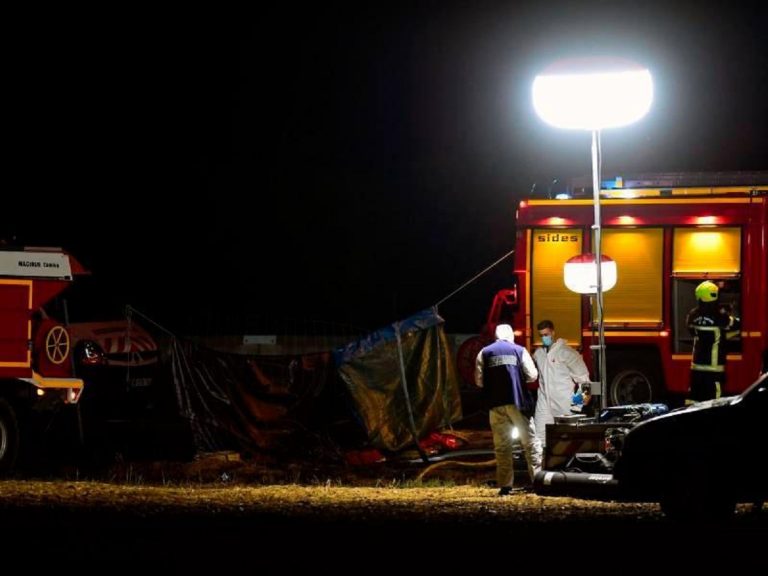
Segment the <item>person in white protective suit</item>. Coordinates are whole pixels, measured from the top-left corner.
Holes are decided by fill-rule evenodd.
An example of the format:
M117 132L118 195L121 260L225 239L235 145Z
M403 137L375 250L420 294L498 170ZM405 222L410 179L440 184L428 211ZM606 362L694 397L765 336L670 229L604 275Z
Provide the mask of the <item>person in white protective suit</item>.
M543 449L546 444L546 425L554 423L555 416L567 415L571 413L571 403L575 389L590 382L589 372L580 354L572 348L562 338L555 340L554 323L548 319L537 323L537 329L542 339L542 346L535 351L533 357L539 372L539 387L534 417L535 431L538 442L536 444Z
M497 468L497 483L499 487L499 496L507 496L512 492L514 477L514 467L513 430L517 428L528 466L528 471L532 482L536 470L540 465L541 449L535 446L535 436L533 422L531 415L534 407L533 398L525 383L535 381L538 375L533 359L524 347L514 343L514 332L509 324L499 324L495 330L496 341L482 349L476 358L475 375L475 384L482 389L484 404L489 411L489 419L493 437Z

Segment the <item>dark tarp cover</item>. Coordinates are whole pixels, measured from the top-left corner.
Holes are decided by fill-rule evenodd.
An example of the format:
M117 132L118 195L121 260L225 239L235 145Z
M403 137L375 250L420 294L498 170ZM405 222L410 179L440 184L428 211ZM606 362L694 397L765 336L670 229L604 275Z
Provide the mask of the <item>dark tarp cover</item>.
M339 373L345 384L368 435L370 444L381 449L396 451L415 441L410 425L408 398L412 410L416 433L419 439L436 429L448 426L461 418L461 405L457 372L443 327L443 320L434 309L429 309L381 329L337 351L335 357ZM407 388L407 399L402 383L397 334L399 328Z
M202 451L211 451L236 448L287 449L306 448L325 414L327 397L323 392L334 375L330 353L288 356L251 356L218 352L198 346L190 342L173 339L171 350L171 368L180 413L189 421L196 449Z

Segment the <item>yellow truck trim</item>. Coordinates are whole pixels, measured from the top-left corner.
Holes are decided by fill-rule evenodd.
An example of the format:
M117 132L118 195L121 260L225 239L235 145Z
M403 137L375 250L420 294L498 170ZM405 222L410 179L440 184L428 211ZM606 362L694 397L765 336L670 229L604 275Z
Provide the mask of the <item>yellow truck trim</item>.
M27 350L27 360L20 362L0 362L0 367L13 368L26 368L30 367L31 363L31 352Z
M22 379L25 380L40 388L47 389L53 389L70 388L81 389L84 387L84 383L82 379L77 378L45 377L34 371L33 370L32 378L26 378Z
M84 385L83 380L76 378L45 377L34 371L31 378L19 378L19 380L26 381L39 389L39 394L44 394L46 390L59 390L64 392L64 396L63 400L65 404L74 404L79 401Z
M536 328L531 325L531 317L532 313L531 304L531 276L530 272L531 268L532 236L532 230L530 229L526 231L526 244L527 248L525 257L526 261L525 284L525 292L526 296L525 309L527 312L525 320L526 332L526 348L532 349L533 335L532 331ZM531 327L530 331L526 328Z
M656 331L605 331L604 334L607 337L660 337L661 329ZM586 330L582 332L582 336L591 336L593 332L590 330Z
M672 354L672 360L683 360L692 361L692 354ZM743 357L742 354L727 354L726 356L727 360L741 361Z
M662 198L635 197L631 198L613 198L601 199L600 205L624 205L641 204L645 205L658 204L702 204L702 198ZM594 206L594 201L590 199L578 200L545 200L526 200L527 206L558 206L563 207L573 205L579 206L584 205ZM706 204L738 204L751 203L756 199L746 198L705 198Z
M633 331L629 330L625 331L605 331L605 336L620 337L626 337L630 336L635 337L659 337L664 330L664 328L656 331ZM750 331L752 332L741 331L741 338L759 338L762 336L762 332L758 331ZM590 330L584 330L581 335L585 337L591 336L593 332Z

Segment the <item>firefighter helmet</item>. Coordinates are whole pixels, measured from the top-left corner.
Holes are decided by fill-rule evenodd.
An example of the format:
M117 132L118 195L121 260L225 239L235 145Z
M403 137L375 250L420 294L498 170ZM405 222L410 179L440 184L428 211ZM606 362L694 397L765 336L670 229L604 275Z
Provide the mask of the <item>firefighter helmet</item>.
M705 281L696 286L695 293L696 299L702 302L712 302L717 301L719 289L717 285L710 281Z

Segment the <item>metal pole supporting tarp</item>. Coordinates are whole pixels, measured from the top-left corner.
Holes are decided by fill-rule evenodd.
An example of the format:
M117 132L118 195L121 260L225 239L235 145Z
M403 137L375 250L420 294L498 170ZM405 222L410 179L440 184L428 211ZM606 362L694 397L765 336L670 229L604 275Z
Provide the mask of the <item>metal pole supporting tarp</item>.
M420 446L408 390L407 383L400 330L400 322L395 322L394 327L397 343L401 381L405 399L406 406L408 414L410 427L416 447L422 459L425 463L429 463L430 461L426 453L421 446Z

